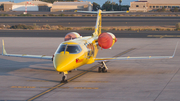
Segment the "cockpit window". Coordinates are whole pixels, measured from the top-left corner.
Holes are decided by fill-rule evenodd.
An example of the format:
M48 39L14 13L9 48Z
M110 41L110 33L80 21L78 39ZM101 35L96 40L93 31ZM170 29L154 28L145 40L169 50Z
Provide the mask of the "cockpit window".
M61 45L59 49L58 48L57 53L59 53L63 51L64 53L66 46L67 45Z
M61 53L63 50L63 52L66 51L70 53L71 54L73 54L81 52L81 49L79 45L66 45L62 44L59 49L58 49L56 53Z
M70 53L79 53L81 51L79 47L77 45L75 46L67 46L66 52L67 51Z

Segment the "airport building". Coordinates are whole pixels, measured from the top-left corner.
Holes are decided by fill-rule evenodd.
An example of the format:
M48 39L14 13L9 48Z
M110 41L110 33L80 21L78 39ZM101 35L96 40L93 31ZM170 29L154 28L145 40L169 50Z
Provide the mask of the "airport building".
M72 11L76 10L87 11L92 11L93 4L92 6L91 2L54 2L51 9L51 12L64 11Z
M130 3L130 6L129 11L132 12L142 12L155 11L159 9L165 8L166 10L170 10L176 8L180 9L180 0L138 0L140 1L135 1Z
M12 11L24 11L27 6L27 11L50 11L50 9L52 6L52 4L50 3L39 1L30 1L28 2L30 3L26 3L29 1L25 1L26 2L14 3L12 6Z
M25 11L26 8L28 12L29 11L49 11L53 12L62 11L72 11L76 10L87 11L92 11L93 4L92 6L91 2L54 2L53 4L51 3L44 2L37 0L33 0L31 1L26 1L18 3L8 2L0 2L0 10L3 11Z
M12 5L15 3L11 2L0 2L0 11L8 11L12 10Z
M50 3L40 1L35 0L31 1L27 1L18 3L8 2L0 2L1 8L3 4L3 9L0 10L7 11L25 11L26 7L27 9L27 11L50 11L50 9L52 6L52 4Z

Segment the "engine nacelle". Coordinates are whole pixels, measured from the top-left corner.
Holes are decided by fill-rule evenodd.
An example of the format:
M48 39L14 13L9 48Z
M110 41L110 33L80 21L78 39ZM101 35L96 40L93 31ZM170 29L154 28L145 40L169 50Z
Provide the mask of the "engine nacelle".
M76 32L71 32L67 34L66 35L64 41L66 41L78 38L79 36L80 38L80 34Z
M101 33L98 38L98 45L104 49L108 49L112 47L117 40L114 34L113 34L109 32L103 32L105 33Z

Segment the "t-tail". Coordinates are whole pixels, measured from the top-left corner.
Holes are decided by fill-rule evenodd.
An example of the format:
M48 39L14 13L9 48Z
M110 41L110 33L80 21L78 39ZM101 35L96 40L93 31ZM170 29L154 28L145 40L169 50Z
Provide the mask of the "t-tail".
M99 9L98 11L76 11L82 13L86 13L97 14L97 18L95 28L95 30L92 36L95 37L100 35L101 34L102 20L102 14L107 14L120 13L127 13L130 11L103 11Z

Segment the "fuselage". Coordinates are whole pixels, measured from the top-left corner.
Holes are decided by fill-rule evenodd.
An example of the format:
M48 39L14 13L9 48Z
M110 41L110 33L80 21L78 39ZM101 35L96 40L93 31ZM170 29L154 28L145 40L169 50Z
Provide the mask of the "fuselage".
M98 51L97 38L99 37L86 36L88 37L82 37L75 39L67 41L61 43L54 54L53 60L53 64L56 71L61 72L67 72L71 70L75 69L81 66L86 64L90 64L94 62L95 57L97 56Z

